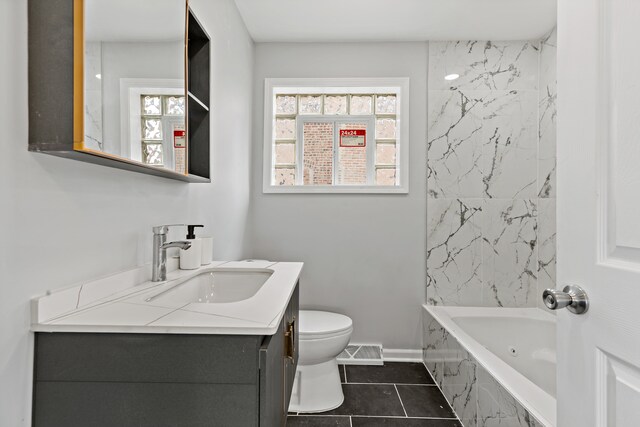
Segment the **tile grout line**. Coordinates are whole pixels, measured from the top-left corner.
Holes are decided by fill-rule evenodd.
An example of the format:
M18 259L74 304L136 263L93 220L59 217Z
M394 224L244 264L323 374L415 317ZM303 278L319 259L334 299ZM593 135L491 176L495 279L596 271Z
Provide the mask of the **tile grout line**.
M446 398L441 391L439 386L435 381L431 373L422 362L420 365L426 370L428 378L432 380L431 384L424 384L415 383L411 384L395 383L352 383L348 382L346 364L342 366L345 382L343 383L359 387L368 385L375 386L388 386L393 385L403 410L404 415L378 415L356 414L345 414L344 416L336 415L310 414L304 414L298 413L293 416L308 416L322 418L340 418L344 417L349 419L349 427L353 427L353 418L388 419L408 420L412 419L454 421L461 422L454 411L452 417L448 416L442 417L429 417L415 416L409 417L402 399L400 395L398 385L418 387L425 386L435 386L446 401ZM447 400L448 407L452 408Z
M334 414L324 415L324 413L305 413L299 412L301 413L290 413L289 412L288 417L300 417L321 418L347 418L351 417L351 415L345 414Z
M80 304L81 296L83 290L84 284L82 284L81 286L80 284L80 289L78 291L77 299L75 308L76 310L78 309Z
M430 420L452 420L459 421L459 419L454 417L410 417L386 415L351 415L351 417L360 418L372 418L393 419L397 419L402 420L407 419Z
M179 310L191 313L201 314L204 315L220 317L235 320L245 321L250 323L254 323L258 325L263 325L264 327L265 322L259 322L255 320L251 320L243 318L238 317L234 317L225 315L200 311L190 310L184 308L187 307L193 303L189 303L184 306L182 306Z
M430 384L410 383L389 383L391 382L385 383L365 383L355 382L351 382L348 384L359 385L392 385L397 384L403 386L414 386L423 387L421 386L430 387L437 387L437 385L435 384Z
M94 300L82 306L68 312L62 313L44 321L46 324L53 324L60 320L65 320L70 317L86 312L92 309L106 306L113 303L125 303L130 299L153 289L178 280L180 278L174 278L158 284L146 286L139 290L130 291L130 293L123 293L130 290L131 288L122 289L111 293L103 297ZM169 308L167 307L153 306L160 308ZM81 288L85 286L85 284L81 284ZM105 300L105 299L113 297L112 299Z
M393 384L394 388L396 392L402 407L403 411L405 415L405 417L408 417L408 415L405 408L402 400L398 390L396 384Z
M441 386L436 380L434 376L431 372L427 367L425 362L423 360L422 364L433 381L435 386L437 387L440 393L443 397L454 415L456 420L461 424L463 425L462 421L460 417L456 412L452 404L447 397L444 392ZM476 397L476 404L477 406L477 401L478 399Z
M170 309L169 308L170 312L166 313L163 315L145 324L144 326L151 326L151 324L167 316L180 310L188 304L185 304L184 306L173 309L174 310Z
M343 415L322 415L322 413L290 413L287 417L298 417L321 418L369 418L392 419L396 419L403 420L407 419L412 420L444 420L459 421L459 419L454 417L427 417L415 416L409 417L409 416L385 415L365 415L361 414Z

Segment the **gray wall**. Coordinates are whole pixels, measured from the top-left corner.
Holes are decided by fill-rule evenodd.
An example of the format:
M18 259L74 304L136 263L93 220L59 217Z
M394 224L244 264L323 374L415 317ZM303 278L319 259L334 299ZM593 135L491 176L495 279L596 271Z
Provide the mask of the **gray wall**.
M30 299L47 291L151 262L151 227L158 224L191 221L207 224L206 233L215 236L215 257L219 259L237 259L246 256L245 232L250 200L249 195L253 51L254 47L232 0L191 0L191 4L212 37L212 103L215 113L212 117L212 162L213 184L189 184L27 152L27 0L1 0L0 6L0 127L2 131L0 163L0 222L3 243L0 247L0 416L0 426L30 426L33 336L29 333Z
M333 310L350 316L354 322L353 342L379 342L387 348L417 349L421 347L420 322L420 302L424 300L426 228L425 174L426 152L426 87L428 47L425 43L297 44L267 43L256 45L254 88L252 208L252 257L305 262L300 291L301 307ZM263 113L264 79L270 77L318 78L323 77L410 77L410 191L408 195L262 194Z

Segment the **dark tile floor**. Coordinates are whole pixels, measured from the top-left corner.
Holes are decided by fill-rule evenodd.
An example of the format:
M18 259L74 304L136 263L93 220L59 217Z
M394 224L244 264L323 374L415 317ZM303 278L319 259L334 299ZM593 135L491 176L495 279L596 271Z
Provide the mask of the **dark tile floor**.
M339 365L345 401L338 409L319 414L288 414L287 427L323 427L327 426L350 427L462 427L452 410L425 368L421 363L400 363L388 362L383 366L369 366Z

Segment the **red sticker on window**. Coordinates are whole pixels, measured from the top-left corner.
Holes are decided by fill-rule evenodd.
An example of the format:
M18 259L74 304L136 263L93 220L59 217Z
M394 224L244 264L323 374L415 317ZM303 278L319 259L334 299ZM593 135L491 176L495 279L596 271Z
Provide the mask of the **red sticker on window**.
M340 132L340 147L366 147L366 129L357 129L353 130L349 129L341 129Z
M186 146L186 134L185 130L181 129L174 129L174 148L185 148Z

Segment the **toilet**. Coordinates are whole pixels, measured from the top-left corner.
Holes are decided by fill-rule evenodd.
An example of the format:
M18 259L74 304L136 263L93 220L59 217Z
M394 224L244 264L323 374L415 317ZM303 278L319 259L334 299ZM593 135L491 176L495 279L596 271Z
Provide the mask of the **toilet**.
M299 359L289 408L289 412L315 413L328 411L337 408L343 403L344 399L338 368L337 357L348 345L353 329L351 318L341 314L322 311L300 310L298 326L299 336Z

